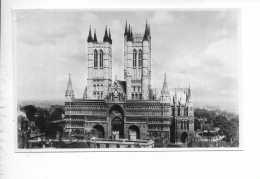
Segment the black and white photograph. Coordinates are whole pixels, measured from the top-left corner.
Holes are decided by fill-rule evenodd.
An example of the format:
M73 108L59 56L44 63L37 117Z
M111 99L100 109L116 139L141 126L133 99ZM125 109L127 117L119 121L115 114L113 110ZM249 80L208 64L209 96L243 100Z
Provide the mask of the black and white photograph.
M259 178L260 145L258 141L260 121L259 116L259 101L260 97L259 72L260 58L259 47L260 35L259 12L260 0L227 0L223 1L209 0L134 0L130 1L124 0L46 0L42 1L28 0L2 0L1 5L0 112L0 178L7 179L65 179L78 178L131 179L135 178L160 179L176 178L187 179L232 179Z
M113 11L109 10L46 10L19 9L14 11L13 21L14 29L15 58L17 90L17 149L21 150L32 149L82 149L117 148L157 148L191 148L236 149L240 147L239 138L239 90L240 56L240 11L236 9L215 9L191 10L187 9L157 10L142 11L138 10Z

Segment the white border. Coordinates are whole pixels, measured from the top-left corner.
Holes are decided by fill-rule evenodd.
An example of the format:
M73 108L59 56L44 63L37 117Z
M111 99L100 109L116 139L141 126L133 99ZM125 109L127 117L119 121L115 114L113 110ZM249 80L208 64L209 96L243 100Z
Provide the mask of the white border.
M234 0L218 1L210 0L206 1L198 0L184 0L180 1L172 0L148 0L138 1L112 0L108 1L102 0L89 1L85 0L47 0L43 1L27 0L6 0L2 1L1 50L1 90L2 94L0 102L4 109L0 111L1 115L0 148L0 178L25 178L29 179L42 178L114 178L123 178L127 179L140 178L197 178L202 179L206 178L217 179L221 178L234 179L259 178L260 145L259 140L259 128L260 124L259 113L260 86L259 82L260 70L259 71L260 61L259 45L260 39L259 12L260 2L252 0ZM13 122L16 117L13 113L13 77L11 45L12 41L11 14L13 8L39 8L37 9L54 8L68 9L81 7L88 8L178 8L241 8L242 37L241 37L243 53L242 52L241 70L242 74L240 86L241 86L240 101L243 102L240 106L240 113L243 120L243 136L239 136L243 143L244 150L242 152L224 151L220 152L216 151L207 152L203 151L197 152L122 152L83 152L51 153L14 153L14 140Z

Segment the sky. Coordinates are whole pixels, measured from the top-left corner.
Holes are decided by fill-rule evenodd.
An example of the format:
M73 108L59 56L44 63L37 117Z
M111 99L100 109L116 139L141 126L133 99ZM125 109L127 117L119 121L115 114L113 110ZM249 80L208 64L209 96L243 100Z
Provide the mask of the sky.
M15 46L17 73L17 93L18 101L31 100L64 100L65 91L70 73L76 98L82 98L87 81L87 66L86 62L87 38L90 25L92 30L96 29L98 42L103 39L106 24L110 29L113 42L112 47L112 56L113 64L112 68L113 79L116 74L118 79L123 80L123 51L124 29L126 20L132 27L134 32L144 32L146 19L150 25L152 49L152 88L161 88L163 84L164 73L166 73L169 88L187 88L190 83L193 103L198 105L238 103L239 99L240 40L239 25L239 13L235 10L226 10L222 9L216 10L205 10L141 11L112 11L58 10L16 10L14 18L15 32Z

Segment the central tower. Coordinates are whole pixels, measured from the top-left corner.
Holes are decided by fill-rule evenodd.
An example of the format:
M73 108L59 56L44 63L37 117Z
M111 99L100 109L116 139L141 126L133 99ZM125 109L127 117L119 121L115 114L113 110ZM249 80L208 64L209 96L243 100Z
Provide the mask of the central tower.
M84 94L84 98L93 99L104 99L107 95L110 89L112 82L112 41L110 31L110 29L108 34L107 27L106 26L105 33L103 39L103 41L99 41L97 40L96 31L94 33L94 38L92 38L91 29L90 27L89 34L87 42L88 42L87 55L88 76L87 81L87 87Z
M124 79L127 85L127 99L138 100L143 99L141 100L146 100L150 99L151 85L151 43L150 26L146 21L145 29L145 33L133 33L131 25L127 25L127 21L125 27L124 40Z

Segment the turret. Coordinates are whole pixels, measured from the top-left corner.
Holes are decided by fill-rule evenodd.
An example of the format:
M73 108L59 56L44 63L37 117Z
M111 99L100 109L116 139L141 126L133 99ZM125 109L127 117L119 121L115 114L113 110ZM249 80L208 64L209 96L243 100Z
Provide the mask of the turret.
M109 40L110 44L112 44L112 40L110 30L109 28Z
M132 27L131 28L129 24L128 34L127 39L127 41L131 41L132 43L133 40Z
M148 41L149 39L150 33L150 29L146 20L145 30L144 34L143 41Z
M161 102L164 103L170 103L170 96L168 88L168 86L166 78L166 74L165 72L163 87L162 86L161 97Z
M124 36L127 36L128 35L127 22L126 20L125 29Z
M87 99L87 86L86 86L83 96L84 99Z
M93 41L91 30L91 26L90 25L89 33L87 41L89 43Z
M74 99L74 91L72 87L72 83L70 74L69 73L69 78L66 91L65 90L65 95L66 101L72 101L70 100Z
M107 31L107 27L106 25L105 33L103 38L103 42L109 42L109 39Z
M95 29L94 33L94 37L93 42L97 43L97 42L96 29Z

